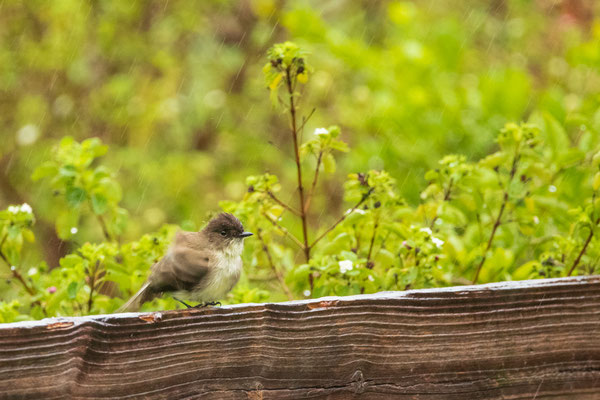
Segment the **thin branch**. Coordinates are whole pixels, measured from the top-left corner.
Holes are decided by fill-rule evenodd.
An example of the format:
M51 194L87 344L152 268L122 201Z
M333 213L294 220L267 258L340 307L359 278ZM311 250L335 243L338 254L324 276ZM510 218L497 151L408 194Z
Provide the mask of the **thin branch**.
M372 251L373 249L379 223L379 212L376 217L373 232L371 239L368 253L367 257L367 261L366 265L368 266L371 261Z
M90 292L88 300L88 313L91 313L91 311L93 304L93 296L96 283L96 277L99 264L99 261L96 261L94 268L93 273L90 274L90 285L89 283L90 288Z
M14 278L15 278L21 283L24 288L29 294L33 296L35 292L27 283L26 281L17 269L12 266L3 252L2 247L7 237L6 233L1 242L0 243L0 258L6 263L10 270Z
M276 220L274 220L264 212L260 213L274 226L287 237L291 239L294 243L300 247L300 249L303 249L304 247L303 243L299 240L285 228L279 224Z
M296 109L294 101L294 90L289 66L286 71L286 82L288 90L290 107L291 125L296 165L299 198L300 206L300 216L302 224L303 238L303 245L302 247L306 262L310 261L310 248L308 241L307 220L305 211L305 200L302 176L302 171L300 159L298 140L298 131L296 123Z
M517 146L511 167L510 176L505 189L504 190L503 202L502 203L497 217L495 221L489 238L484 252L481 260L476 270L472 283L476 284L481 270L486 260L488 251L490 250L492 243L498 228L502 224L501 220L507 204L509 199L508 188L514 177L516 173L519 159L519 147Z
M449 201L450 199L451 192L453 183L453 179L451 178L448 185L444 190L444 194L443 201ZM436 211L436 215L432 219L430 223L429 228L433 230L435 223L439 217Z
M310 246L312 248L322 239L343 221L344 221L346 217L356 210L370 195L374 189L370 188L368 192L364 194L360 201L353 207L349 211L345 213L331 226L318 237L316 238Z
M308 116L303 116L303 120L301 125L300 125L299 130L301 137L301 141L302 139L303 129L308 121L312 116L316 110L316 108L313 108L309 114Z
M571 276L571 275L579 264L582 257L585 253L590 242L594 234L594 227L590 227L590 232L582 248L574 262L567 275L567 276ZM595 223L597 226L600 222L600 217L597 218Z
M505 209L508 198L508 194L509 193L505 192L505 196L497 217L494 223L491 234L489 238L481 261L478 266L474 277L472 282L474 285L477 281L481 270L486 260L487 253L490 249L497 230L501 224L501 220L503 213Z
M107 226L102 215L100 215L96 214L99 222L101 226L102 231L106 240L111 241L113 241L113 239L109 232L107 228Z
M300 212L297 211L276 197L271 191L266 191L267 195L274 201L285 209L289 211L293 214L297 216L301 216Z
M263 250L267 256L270 266L274 273L282 288L286 294L289 300L293 300L294 298L289 288L286 284L283 276L279 270L276 267L273 261L271 254L265 241L262 236L261 229L258 229L257 236L262 245Z
M304 212L307 213L314 193L317 184L319 171L322 160L323 153L324 152L320 151L318 156L317 161L315 172L312 183L311 188L307 196L307 200L306 200Z
M449 201L453 184L453 180L454 179L450 178L448 185L444 192L444 196L443 200L445 201Z

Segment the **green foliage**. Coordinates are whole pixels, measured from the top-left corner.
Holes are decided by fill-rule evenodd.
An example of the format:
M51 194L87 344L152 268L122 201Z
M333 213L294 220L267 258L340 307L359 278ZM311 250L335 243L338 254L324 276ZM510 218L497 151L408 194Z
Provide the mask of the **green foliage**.
M106 153L107 147L97 138L86 139L81 144L66 136L54 150L53 160L44 163L34 171L32 177L34 181L45 178L49 180L55 197L60 197L62 201L59 214L56 220L56 231L61 239L68 239L77 232L81 215L86 212L96 217L100 223L105 239L111 240L119 236L122 232L126 223L127 211L117 206L122 197L121 187L104 166L93 167L94 160Z
M309 72L312 72L312 67L305 63L306 52L302 51L295 43L289 42L277 44L270 48L268 52L268 62L263 68L266 83L271 92L271 100L275 106L278 104L278 94L280 86L284 83L293 91L295 91L297 82L303 84L307 82Z
M19 206L15 205L10 206L5 210L0 211L0 253L2 253L4 261L12 266L20 264L21 252L24 240L31 243L36 239L31 228L34 224L35 220L31 207L26 203Z
M64 210L57 215L56 229L58 234L65 239L77 234L80 216L86 213L94 218L104 234L104 241L96 243L85 242L74 251L60 259L59 266L51 269L43 262L36 267L30 267L26 274L20 264L24 239L32 243L35 238L31 229L35 221L31 207L27 204L11 206L0 212L0 256L12 275L12 280L19 284L18 297L23 301L0 302L0 314L4 322L51 316L92 314L113 312L129 297L135 293L146 279L151 265L163 256L176 230L175 226L164 225L157 233L143 235L138 241L118 243L113 239L121 233L127 221L127 212L118 206L121 195L120 186L104 166L93 167L94 159L106 153L107 149L98 138L88 139L79 143L68 137L62 140L53 153L53 159L46 162L36 169L32 178L36 180L46 178L50 181L50 188L57 198L57 208ZM157 300L161 307L175 307L172 299ZM65 214L69 215L69 225L63 222Z
M64 0L47 3L8 2L2 5L0 43L1 144L0 217L0 317L4 322L48 316L111 312L140 287L152 263L161 257L176 227L164 223L175 220L182 228L195 230L222 198L221 208L235 212L256 235L246 241L245 272L227 302L268 301L328 294L348 294L465 283L595 273L599 259L598 218L600 105L599 40L597 5L580 14L539 2L504 1L501 7L455 1L339 3L249 1L243 8L236 2L170 2L157 8L153 2L129 4L114 0L99 3ZM144 310L176 307L167 297L144 305ZM286 118L274 117L270 100ZM305 206L300 205L298 187L303 187ZM268 47L266 64L258 61Z
M532 123L508 123L497 133L498 150L476 162L468 162L465 155L449 155L442 158L437 167L424 174L429 183L420 196L421 202L416 208L403 200L395 181L387 172L374 170L349 174L344 187L344 199L351 207L328 228L318 228L310 242L303 230L303 240L293 235L298 229L293 220L309 218L310 199L317 194L315 190L323 156L327 153L335 162L333 150L348 151L348 146L339 139L340 131L337 127L316 129L313 137L300 145L299 176L308 163L307 154L315 156L313 185L303 201L299 183L295 191L300 193L300 204L295 206L284 203L280 198L292 198L293 193L281 194L282 188L277 177L271 174L247 178L248 191L241 202L221 202L224 209L244 216L250 228L258 232L259 243L251 247L250 266L254 274L280 277L285 271L286 279L278 279L285 292L308 296L341 295L465 283L569 275L575 272L592 273L597 269L599 247L594 235L600 220L600 210L596 210L596 193L600 188L600 156L587 156L569 143L561 126L550 116L545 116L542 130ZM576 219L565 216L569 201L556 194L561 175L568 173L571 180L576 175L593 176L591 199L583 199L582 206L568 212ZM290 116L292 135L297 138L294 104L290 102L287 106ZM298 246L305 254L305 263L295 263L292 257ZM571 236L583 229L588 235ZM535 113L530 120L539 122ZM571 198L578 204L582 199Z

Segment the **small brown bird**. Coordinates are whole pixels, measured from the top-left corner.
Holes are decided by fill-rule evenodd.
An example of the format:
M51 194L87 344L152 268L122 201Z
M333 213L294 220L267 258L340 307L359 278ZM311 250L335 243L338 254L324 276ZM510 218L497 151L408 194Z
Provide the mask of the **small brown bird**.
M167 292L173 293L173 298L188 307L192 307L178 298L179 296L202 303L201 305L215 305L217 300L222 299L235 285L239 279L242 268L241 254L243 250L243 239L253 234L249 232L245 232L241 223L233 214L221 213L211 220L201 232L192 232L178 231L172 244L164 257L152 266L151 272L147 281L141 288L119 311L134 311L140 308L143 303Z

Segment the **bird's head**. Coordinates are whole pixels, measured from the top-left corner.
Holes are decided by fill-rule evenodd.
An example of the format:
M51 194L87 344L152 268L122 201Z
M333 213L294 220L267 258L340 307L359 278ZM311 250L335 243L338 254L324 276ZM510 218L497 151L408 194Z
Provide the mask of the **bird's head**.
M216 247L223 249L229 248L232 245L240 246L243 242L243 239L252 235L254 235L250 232L244 231L242 223L233 215L229 213L220 213L211 220L203 230L209 241L213 243Z

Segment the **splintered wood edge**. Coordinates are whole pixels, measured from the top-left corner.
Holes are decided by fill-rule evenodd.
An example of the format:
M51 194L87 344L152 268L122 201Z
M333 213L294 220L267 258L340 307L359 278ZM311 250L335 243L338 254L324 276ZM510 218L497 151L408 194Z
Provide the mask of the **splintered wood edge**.
M189 314L198 315L204 313L215 313L224 314L271 309L276 308L282 311L287 308L291 309L300 306L305 306L308 310L335 307L359 301L380 300L415 299L434 298L438 295L460 297L458 296L470 297L482 293L503 293L515 291L527 291L533 289L541 289L566 286L571 285L575 287L587 283L591 284L600 283L600 275L592 276L578 276L574 277L517 281L508 281L476 285L458 286L400 291L385 291L372 294L345 296L330 296L313 299L295 300L276 303L243 303L223 306L216 308L183 309L173 310L110 314L92 315L80 317L55 317L34 321L28 321L0 324L0 334L3 329L26 329L44 327L49 330L57 330L70 328L84 323L97 322L105 323L111 321L138 319L148 323L160 322L166 316L174 317L179 314Z

